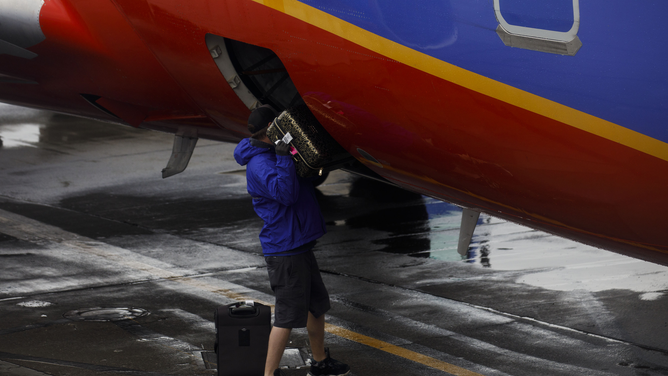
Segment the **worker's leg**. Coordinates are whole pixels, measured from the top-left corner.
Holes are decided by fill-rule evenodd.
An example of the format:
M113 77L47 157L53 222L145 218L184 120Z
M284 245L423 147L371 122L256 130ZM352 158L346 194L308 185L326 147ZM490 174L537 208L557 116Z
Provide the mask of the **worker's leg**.
M271 331L269 339L268 351L265 366L264 376L273 376L275 370L278 368L292 329L280 328L274 326Z
M317 319L310 311L308 315L307 329L313 357L316 361L323 361L326 357L324 343L325 314L321 314Z

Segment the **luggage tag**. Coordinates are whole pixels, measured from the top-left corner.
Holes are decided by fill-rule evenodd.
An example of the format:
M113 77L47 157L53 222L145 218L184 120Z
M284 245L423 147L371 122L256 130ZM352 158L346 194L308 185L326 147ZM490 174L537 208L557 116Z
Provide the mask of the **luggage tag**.
M279 142L277 141L282 141L287 144L291 144L290 143L293 139L293 138L289 132L284 135L284 137L280 140L278 140L274 143L276 144ZM298 152L294 147L290 146L290 151L291 155L299 154L298 153Z

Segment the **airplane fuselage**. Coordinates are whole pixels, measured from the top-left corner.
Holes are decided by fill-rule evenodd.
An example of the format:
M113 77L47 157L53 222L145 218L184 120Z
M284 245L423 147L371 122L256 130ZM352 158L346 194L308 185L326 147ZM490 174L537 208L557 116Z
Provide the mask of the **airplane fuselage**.
M668 12L668 4L565 0L535 4L518 0L407 2L403 1L247 0L214 1L138 0L6 0L0 4L0 55L0 101L177 133L190 128L201 137L233 142L248 136L245 124L251 106L267 102L283 108L298 100L305 102L330 134L355 158L384 178L404 188L590 244L668 265L668 232L666 228L668 173L668 76L665 68L668 25L660 18Z

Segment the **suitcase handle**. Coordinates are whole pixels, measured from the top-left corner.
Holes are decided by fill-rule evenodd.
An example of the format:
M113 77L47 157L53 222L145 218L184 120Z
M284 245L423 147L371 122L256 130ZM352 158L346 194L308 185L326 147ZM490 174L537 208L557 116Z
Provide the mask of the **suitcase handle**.
M250 317L254 317L259 315L259 310L256 306L252 306L241 303L237 303L229 307L229 313L230 317L240 317L245 318Z

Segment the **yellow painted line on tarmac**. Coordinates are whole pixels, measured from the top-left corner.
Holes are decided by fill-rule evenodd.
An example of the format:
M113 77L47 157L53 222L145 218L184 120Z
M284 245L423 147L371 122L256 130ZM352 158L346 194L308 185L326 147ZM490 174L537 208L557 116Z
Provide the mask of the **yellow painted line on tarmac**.
M482 375L454 365L383 341L351 331L342 327L327 323L325 325L325 331L329 333L348 340L380 350L388 353L426 366L435 369L459 376L484 376ZM273 304L235 293L234 291L226 289L222 290L206 283L189 278L175 278L171 280L183 283L234 299L239 300L253 300L259 303L270 306L273 312L275 307Z
M484 376L482 375L448 363L392 344L367 336L357 333L336 325L325 323L325 331L336 336L389 353L396 356L454 375L461 376ZM275 306L272 304L238 294L231 290L226 289L222 290L206 283L189 278L176 278L171 280L183 283L234 299L239 300L253 300L259 303L270 306L273 313Z
M326 323L325 331L329 333L348 340L377 349L426 366L458 376L484 376L482 375L448 363L392 344L367 336L357 333L336 325ZM231 290L226 289L222 290L206 283L189 278L175 278L171 280L183 283L234 299L239 300L253 300L259 303L270 306L273 313L275 306L272 304L238 294Z
M5 211L0 209L0 231L6 234L25 241L45 245L56 243L81 253L96 256L110 262L135 270L139 270L159 279L171 281L236 300L240 301L251 300L269 306L274 312L274 305L270 303L218 286L191 277L179 276L180 270L169 270L168 265L163 263L153 264L153 260L128 250L77 235L56 227L13 213ZM400 357L453 375L464 376L482 376L482 375L419 353L367 336L360 334L338 326L326 323L325 331L329 333ZM157 266L163 264L166 268ZM232 288L237 287L232 283Z
M407 359L427 366L439 370L455 375L462 376L484 376L482 375L465 369L422 354L370 337L358 333L327 323L325 330L330 333L349 340Z

